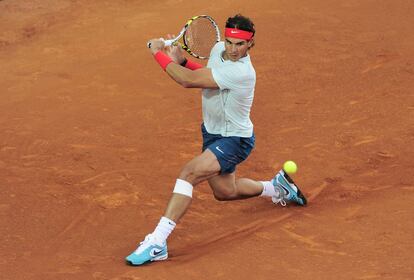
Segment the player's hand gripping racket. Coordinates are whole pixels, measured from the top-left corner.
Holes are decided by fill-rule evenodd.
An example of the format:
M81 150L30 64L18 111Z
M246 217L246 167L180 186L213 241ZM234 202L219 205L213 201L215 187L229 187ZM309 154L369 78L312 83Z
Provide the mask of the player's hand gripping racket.
M220 33L218 27L216 23L210 16L204 15L200 15L191 18L185 25L177 37L169 40L164 40L165 46L168 46L180 44L183 49L193 56L200 59L207 59L213 46L220 41ZM150 41L147 45L149 49L151 46ZM182 43L178 41L182 38Z

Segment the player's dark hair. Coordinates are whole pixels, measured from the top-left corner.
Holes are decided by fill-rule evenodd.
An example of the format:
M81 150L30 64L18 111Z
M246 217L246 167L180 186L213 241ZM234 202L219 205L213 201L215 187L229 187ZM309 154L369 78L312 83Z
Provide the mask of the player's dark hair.
M235 28L253 33L253 37L255 33L255 31L254 24L251 19L240 14L238 14L233 17L229 17L226 22L225 27L228 28ZM254 41L253 40L253 44L251 47L255 46L254 45Z

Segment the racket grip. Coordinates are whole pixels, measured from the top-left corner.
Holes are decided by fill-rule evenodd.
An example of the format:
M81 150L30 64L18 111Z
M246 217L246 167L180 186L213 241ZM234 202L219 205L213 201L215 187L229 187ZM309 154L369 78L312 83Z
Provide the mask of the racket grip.
M174 43L174 39L170 39L168 40L164 40L165 46L166 47L170 46Z

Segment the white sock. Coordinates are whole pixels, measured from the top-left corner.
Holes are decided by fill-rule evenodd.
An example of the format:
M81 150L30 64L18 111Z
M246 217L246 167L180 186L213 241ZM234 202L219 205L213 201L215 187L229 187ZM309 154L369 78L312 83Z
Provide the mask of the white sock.
M278 188L275 188L271 181L261 181L261 182L263 186L263 191L260 196L264 196L268 197L279 196L280 194L280 192Z
M162 217L159 222L153 233L158 241L163 244L164 244L168 237L174 229L176 225L176 223L170 219L166 218L167 217Z

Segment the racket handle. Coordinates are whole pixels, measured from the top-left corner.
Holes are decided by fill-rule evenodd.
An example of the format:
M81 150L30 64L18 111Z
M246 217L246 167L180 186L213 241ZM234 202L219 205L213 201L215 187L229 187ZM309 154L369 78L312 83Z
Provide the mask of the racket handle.
M165 40L162 38L159 39L162 40L163 40L165 45L165 47L171 46L174 42L174 41L173 39ZM151 48L151 42L148 42L147 45L148 48Z
M174 39L170 39L168 40L164 40L165 46L166 47L170 46L174 43Z

